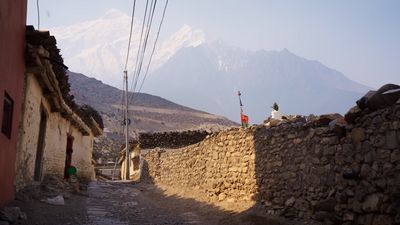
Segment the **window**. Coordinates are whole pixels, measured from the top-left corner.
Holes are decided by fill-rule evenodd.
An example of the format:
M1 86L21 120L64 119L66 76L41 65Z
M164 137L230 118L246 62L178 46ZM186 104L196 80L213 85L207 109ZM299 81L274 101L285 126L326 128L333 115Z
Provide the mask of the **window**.
M12 123L13 109L13 105L14 103L11 97L5 91L4 95L3 112L2 125L1 130L4 135L6 135L10 140L11 138Z

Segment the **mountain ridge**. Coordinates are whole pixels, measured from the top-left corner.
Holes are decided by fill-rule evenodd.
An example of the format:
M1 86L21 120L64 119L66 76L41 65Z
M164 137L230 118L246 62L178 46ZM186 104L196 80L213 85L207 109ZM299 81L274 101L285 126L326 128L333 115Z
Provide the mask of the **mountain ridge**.
M132 93L130 93L128 98L132 100L130 108L130 115L132 126L132 136L136 132L157 132L202 129L221 129L232 126L236 126L237 124L221 116L215 115L202 111L183 106L157 96L143 93L134 93L132 98ZM106 133L121 133L122 109L121 110L122 97L122 91L116 88L106 84L99 80L85 76L85 75L68 71L68 75L71 86L71 93L75 96L75 101L79 104L87 104L95 108L102 116L104 121Z
M289 114L319 114L335 112L343 113L353 105L356 100L370 88L349 79L343 74L338 71L323 65L320 61L306 59L295 54L286 49L269 51L263 49L255 51L246 50L225 43L221 40L207 42L203 31L193 28L188 25L183 25L180 30L159 43L155 53L149 75L143 87L144 92L167 98L176 103L216 114L227 116L232 120L239 122L239 107L236 93L240 90L245 104L245 112L249 114L251 123L261 123L269 114L270 106L275 102L279 103L283 112ZM129 31L129 16L117 10L111 10L102 17L98 19L79 24L53 29L60 46L66 64L74 71L78 71L101 80L106 83L116 87L122 84L122 70L124 62ZM140 19L135 18L134 33L139 33ZM140 38L134 35L132 42L132 53ZM134 53L128 62L135 62Z
M51 33L55 36L64 59L65 64L68 65L71 71L76 71L87 75L95 77L110 85L117 87L122 83L122 68L124 68L129 35L131 18L123 12L115 9L110 9L100 18L70 25L51 28ZM160 66L168 60L175 52L181 48L191 46L197 46L205 41L205 35L203 31L193 28L184 23L181 28L165 40L159 40L156 50L151 63L150 71ZM128 62L128 70L133 70L138 44L140 40L141 26L141 19L135 17L134 22L132 36L131 53ZM148 44L152 45L155 39L155 34L153 30L149 37ZM149 51L147 51L145 57L145 64L149 58Z
M283 113L308 115L309 114L320 114L337 112L344 113L370 88L349 79L343 74L336 70L331 69L316 60L309 60L298 56L285 49L281 51L250 51L225 45L217 48L206 43L195 47L182 48L162 66L149 76L145 88L146 92L167 97L177 103L203 109L212 113L224 115L233 120L238 121L237 111L238 107L238 102L236 94L238 90L242 91L242 96L246 111L254 123L260 123L269 115L269 108L275 101L281 104ZM168 81L172 82L167 89L159 85ZM207 87L207 91L202 92L201 87ZM179 96L179 91L186 94Z

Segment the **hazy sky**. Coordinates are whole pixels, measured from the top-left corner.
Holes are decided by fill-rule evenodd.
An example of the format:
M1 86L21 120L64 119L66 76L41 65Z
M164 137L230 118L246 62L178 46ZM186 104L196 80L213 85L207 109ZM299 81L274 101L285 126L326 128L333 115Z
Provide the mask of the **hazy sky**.
M233 45L252 50L264 49L269 50L280 50L287 47L291 52L308 59L317 60L330 67L342 72L351 79L375 88L385 83L400 83L400 1L394 0L371 1L367 0L338 1L302 0L285 1L281 0L272 1L262 0L170 0L162 32L165 36L177 31L183 24L187 24L195 28L199 28L205 31L207 40L221 39ZM65 25L98 18L111 8L119 9L130 15L133 1L129 0L39 0L42 29ZM28 23L37 26L37 20L36 1L28 0ZM144 10L144 0L138 0L138 15L141 16ZM165 0L158 0L158 15L161 13Z

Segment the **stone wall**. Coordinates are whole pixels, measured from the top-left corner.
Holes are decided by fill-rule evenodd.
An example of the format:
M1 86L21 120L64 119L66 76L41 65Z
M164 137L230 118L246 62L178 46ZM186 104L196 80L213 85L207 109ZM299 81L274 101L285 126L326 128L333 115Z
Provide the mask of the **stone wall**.
M268 213L293 219L314 220L334 224L399 224L400 217L400 104L370 113L364 112L353 124L343 127L341 132L328 126L317 126L312 123L301 124L295 123L283 123L275 127L258 126L245 129L238 128L212 135L200 143L179 149L168 151L160 150L150 151L144 158L143 177L157 183L173 187L193 189L203 193L211 201L251 201L264 206Z
M256 180L254 174L255 169L254 158L255 158L252 133L251 130L242 130L234 129L223 133L214 134L200 143L192 145L176 150L160 150L150 151L145 157L145 163L144 167L146 171L142 174L150 174L150 178L158 182L169 185L183 187L192 187L205 192L212 200L224 200L228 198L244 200L250 200L255 191Z
M142 149L148 149L157 147L172 148L178 148L186 146L197 143L205 139L210 133L204 130L196 130L192 131L174 132L152 133L141 133L139 136L140 144Z

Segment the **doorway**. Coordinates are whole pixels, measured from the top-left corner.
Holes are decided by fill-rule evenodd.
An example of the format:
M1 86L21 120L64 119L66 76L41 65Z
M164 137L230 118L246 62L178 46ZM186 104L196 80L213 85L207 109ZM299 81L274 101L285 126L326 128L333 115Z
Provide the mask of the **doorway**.
M73 145L74 137L72 135L68 134L67 135L67 141L66 152L66 156L64 172L64 178L67 179L69 178L69 175L67 171L70 166L72 165L72 161Z
M43 157L45 142L46 129L48 116L43 106L44 105L41 105L40 114L40 119L39 132L37 148L35 163L34 180L36 181L40 181L42 177L42 165Z

